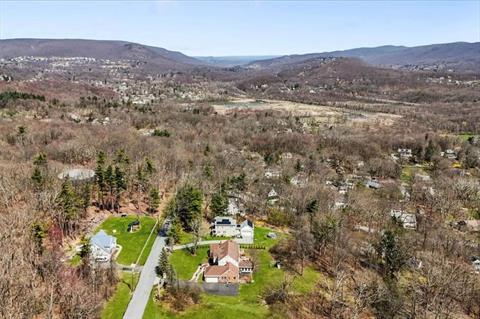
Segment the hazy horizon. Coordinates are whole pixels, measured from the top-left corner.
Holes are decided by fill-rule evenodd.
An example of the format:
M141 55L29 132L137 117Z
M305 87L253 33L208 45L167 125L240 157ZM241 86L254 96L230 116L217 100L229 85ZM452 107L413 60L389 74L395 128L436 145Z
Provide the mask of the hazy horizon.
M293 2L285 1L211 2L176 1L100 2L2 1L0 5L0 39L25 38L119 40L139 43L181 52L191 56L207 57L212 56L217 57L272 56L343 50L362 47L375 47L387 45L412 46L456 42L480 42L480 1L425 1L421 2L401 1L328 1L324 2L304 1Z

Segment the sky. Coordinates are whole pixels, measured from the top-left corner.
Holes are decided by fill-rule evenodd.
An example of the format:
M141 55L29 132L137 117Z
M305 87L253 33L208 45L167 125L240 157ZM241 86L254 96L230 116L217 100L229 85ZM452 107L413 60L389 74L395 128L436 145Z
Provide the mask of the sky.
M480 42L480 0L460 1L263 1L41 1L12 1L0 0L0 39L17 38L69 38L122 40L157 46L195 56L262 55L277 55L328 51L385 45L403 45L410 46L461 41Z

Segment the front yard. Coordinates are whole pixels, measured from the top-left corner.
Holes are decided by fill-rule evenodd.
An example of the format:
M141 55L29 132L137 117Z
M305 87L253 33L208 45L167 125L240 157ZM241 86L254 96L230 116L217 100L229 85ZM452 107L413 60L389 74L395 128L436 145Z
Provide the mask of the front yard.
M280 283L286 274L286 270L273 267L274 261L268 249L286 235L276 232L279 238L275 239L267 238L267 234L273 230L261 227L255 227L255 245L263 246L267 249L260 249L256 250L256 260L254 276L254 283L248 284L241 284L240 288L240 292L238 296L222 296L202 294L202 300L199 304L188 309L183 313L177 314L168 311L160 305L154 303L151 297L143 317L145 319L175 318L269 318L269 311L267 306L263 305L259 297L270 285ZM199 248L196 256L191 256L189 252L185 250L174 251L171 257L171 262L177 272L179 279L190 279L200 262L206 261L206 254L208 250L208 246ZM292 290L296 293L305 293L311 291L322 275L311 268L307 267L304 272L303 276L298 276L294 281Z
M101 229L105 230L108 234L116 237L118 245L122 246L121 252L117 257L116 262L123 265L129 265L136 262L144 245L148 241L146 246L139 261L140 266L144 264L149 254L155 239L155 231L149 239L149 236L156 221L154 218L146 216L139 217L140 223L140 229L131 233L127 231L129 224L138 218L132 215L124 217L109 217L97 228L96 232Z

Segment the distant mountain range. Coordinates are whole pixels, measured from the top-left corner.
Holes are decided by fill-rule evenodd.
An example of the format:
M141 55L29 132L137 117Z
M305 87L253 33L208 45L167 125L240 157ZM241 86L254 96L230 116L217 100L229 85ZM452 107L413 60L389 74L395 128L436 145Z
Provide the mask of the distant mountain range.
M185 55L179 52L171 51L162 48L122 41L89 40L77 39L7 39L5 40L0 40L0 58L9 58L21 56L64 57L89 57L99 59L107 59L116 60L123 59L144 61L157 67L176 68L194 65L200 65L204 63L194 58Z
M247 65L248 68L257 69L280 68L285 65L303 62L312 59L324 57L345 57L358 58L369 64L377 66L424 68L434 69L439 67L445 69L453 69L457 71L480 71L480 42L473 43L461 42L455 42L456 43L438 44L412 47L398 46L385 46L370 48L358 48L349 50L307 54L299 55L288 55L276 58L252 62Z
M224 67L228 67L245 65L250 63L254 61L258 61L277 58L282 56L280 55L270 55L266 56L196 56L195 58L206 63L217 66Z
M98 59L109 59L113 60L124 59L141 61L146 64L146 71L150 67L155 70L162 69L183 69L201 66L220 67L240 66L253 70L271 69L269 70L282 69L286 66L324 57L344 57L357 58L370 65L408 69L451 70L462 72L480 72L480 42L472 43L461 42L410 47L400 46L385 46L370 48L359 48L341 51L281 56L256 56L190 57L182 53L169 50L162 48L122 41L89 40L71 39L7 39L0 41L0 58L9 58L21 56L64 57L90 57Z

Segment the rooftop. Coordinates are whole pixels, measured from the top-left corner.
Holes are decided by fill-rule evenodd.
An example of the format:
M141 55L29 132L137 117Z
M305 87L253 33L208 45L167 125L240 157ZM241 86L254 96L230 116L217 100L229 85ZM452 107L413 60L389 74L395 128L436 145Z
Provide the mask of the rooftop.
M59 179L65 179L67 178L73 181L77 181L86 180L93 178L95 176L95 172L93 170L84 168L75 168L73 169L67 169L61 172L58 176Z

